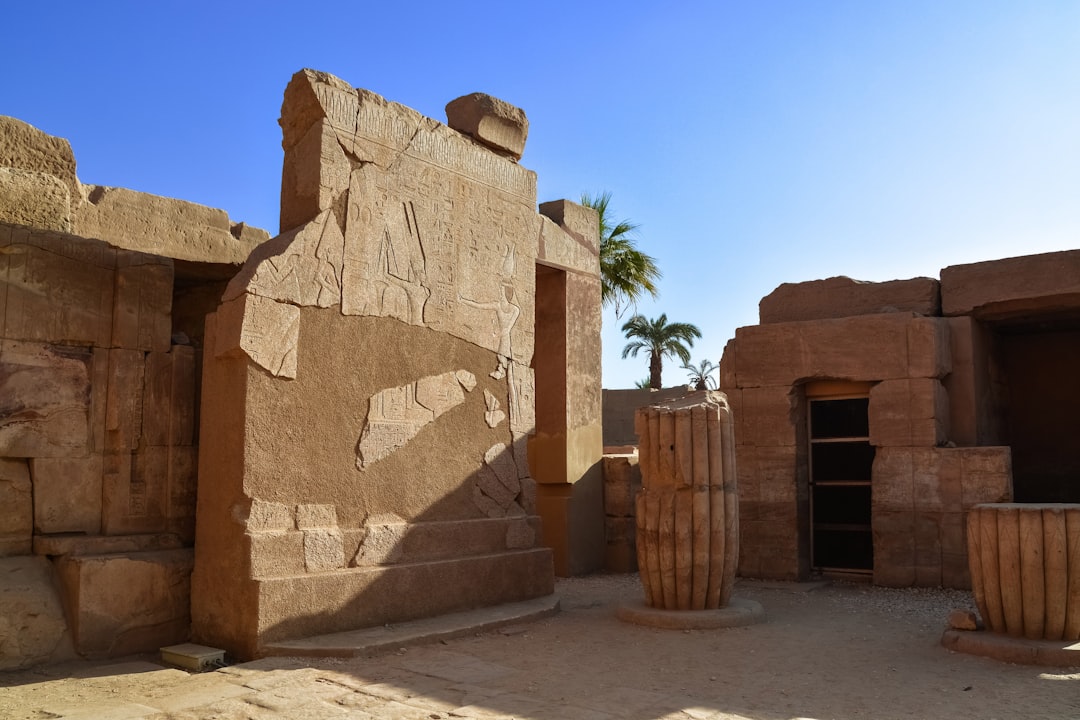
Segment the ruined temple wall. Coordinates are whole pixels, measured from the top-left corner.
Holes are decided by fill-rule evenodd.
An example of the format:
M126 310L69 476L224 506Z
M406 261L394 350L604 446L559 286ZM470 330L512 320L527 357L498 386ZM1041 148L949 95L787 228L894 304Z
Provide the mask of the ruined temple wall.
M536 261L548 242L573 272L582 261L565 227L548 222L535 211L535 174L517 165L513 143L486 135L482 121L472 132L455 130L321 72L301 71L286 90L281 119L285 150L281 234L259 248L226 290L212 322L214 346L207 348L203 378L206 403L244 428L242 442L208 439L221 421L205 417L199 481L214 521L204 524L201 504L193 603L194 635L243 657L260 654L272 642L304 635L368 626L550 593L553 583L551 550L542 547L538 502L525 442L536 426L534 364ZM599 426L598 410L567 414L573 429ZM524 114L496 103L494 107L523 137ZM595 289L599 308L598 274L569 283ZM238 372L242 389L225 387Z
M199 268L220 275L238 245L224 212L129 191L116 191L129 201L125 223L116 222L98 192L79 184L69 143L11 118L0 118L0 409L0 588L0 605L15 639L0 650L0 667L13 667L78 653L97 657L149 650L188 637L188 583L193 561L198 383L202 301L182 300L185 333L173 325L178 276L174 256L193 258L180 279L189 289L200 285ZM181 252L196 235L205 242L198 252ZM84 221L90 212L98 219L93 230ZM250 247L260 237L247 230ZM215 217L214 227L199 218Z
M834 279L781 288L762 301L762 324L738 329L721 362L721 386L731 400L735 417L741 515L741 574L752 577L805 578L810 571L807 422L807 388L826 380L865 388L868 395L869 442L875 449L872 479L873 578L877 584L969 586L963 525L965 512L975 503L1008 499L1012 489L1008 447L953 447L993 441L991 396L985 360L986 338L977 324L920 314L937 308L936 282L923 279L874 285Z

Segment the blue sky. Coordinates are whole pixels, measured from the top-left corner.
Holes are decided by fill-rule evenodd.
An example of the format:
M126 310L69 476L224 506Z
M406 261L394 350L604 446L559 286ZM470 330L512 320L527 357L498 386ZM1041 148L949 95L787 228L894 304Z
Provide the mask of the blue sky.
M640 223L639 247L656 257L664 274L660 299L640 304L639 312L697 324L704 333L692 356L717 361L736 327L756 323L758 301L780 284L840 275L875 281L937 274L945 265L1080 247L1080 1L948 0L525 3L221 2L19 3L5 10L5 49L0 76L0 111L72 141L82 182L126 187L223 208L234 218L276 232L281 160L278 117L283 89L295 70L313 66L443 121L445 103L468 92L484 91L524 108L531 122L523 165L538 172L539 201L611 190L615 215ZM608 311L604 324L604 386L627 387L648 374L645 358L622 360L621 322ZM664 385L682 383L686 374L668 362Z

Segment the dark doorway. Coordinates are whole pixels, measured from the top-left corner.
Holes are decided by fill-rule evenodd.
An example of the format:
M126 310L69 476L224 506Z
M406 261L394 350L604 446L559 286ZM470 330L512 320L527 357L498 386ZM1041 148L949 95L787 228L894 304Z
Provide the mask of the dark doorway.
M875 449L869 442L868 396L850 397L808 398L809 414L808 425L810 465L809 480L810 488L811 544L812 567L817 571L868 574L873 571L873 551L871 525L871 478Z
M999 358L1006 385L1006 441L1012 448L1014 497L1017 502L1080 502L1080 330L1071 323L1051 328L1016 326L998 329Z

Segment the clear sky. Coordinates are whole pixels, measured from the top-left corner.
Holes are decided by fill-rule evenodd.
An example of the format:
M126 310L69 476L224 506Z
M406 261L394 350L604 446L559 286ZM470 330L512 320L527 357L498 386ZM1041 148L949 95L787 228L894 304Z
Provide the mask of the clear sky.
M278 117L283 89L293 73L304 66L325 71L445 122L444 104L467 92L484 91L525 109L531 124L522 164L538 172L539 200L579 199L582 192L612 191L615 216L640 223L639 247L656 257L664 274L660 299L639 305L642 314L695 323L703 332L692 357L717 361L736 327L756 323L758 301L780 284L843 275L870 281L935 275L947 265L1080 247L1080 0L745 0L741 2L409 2L108 2L15 2L4 8L4 58L0 63L0 111L72 141L82 182L126 187L224 208L232 218L276 232L281 160ZM621 322L608 311L604 321L604 386L626 388L648 375L646 359L622 360ZM669 361L664 385L683 383L686 373Z

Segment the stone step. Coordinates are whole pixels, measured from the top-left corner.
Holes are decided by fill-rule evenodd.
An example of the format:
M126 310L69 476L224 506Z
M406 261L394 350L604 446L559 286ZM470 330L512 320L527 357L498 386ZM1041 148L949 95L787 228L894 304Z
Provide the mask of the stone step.
M560 599L555 593L543 597L395 624L314 636L300 639L275 642L262 646L261 656L328 657L354 657L378 654L407 646L427 643L494 629L514 624L536 620L553 615L560 610Z

